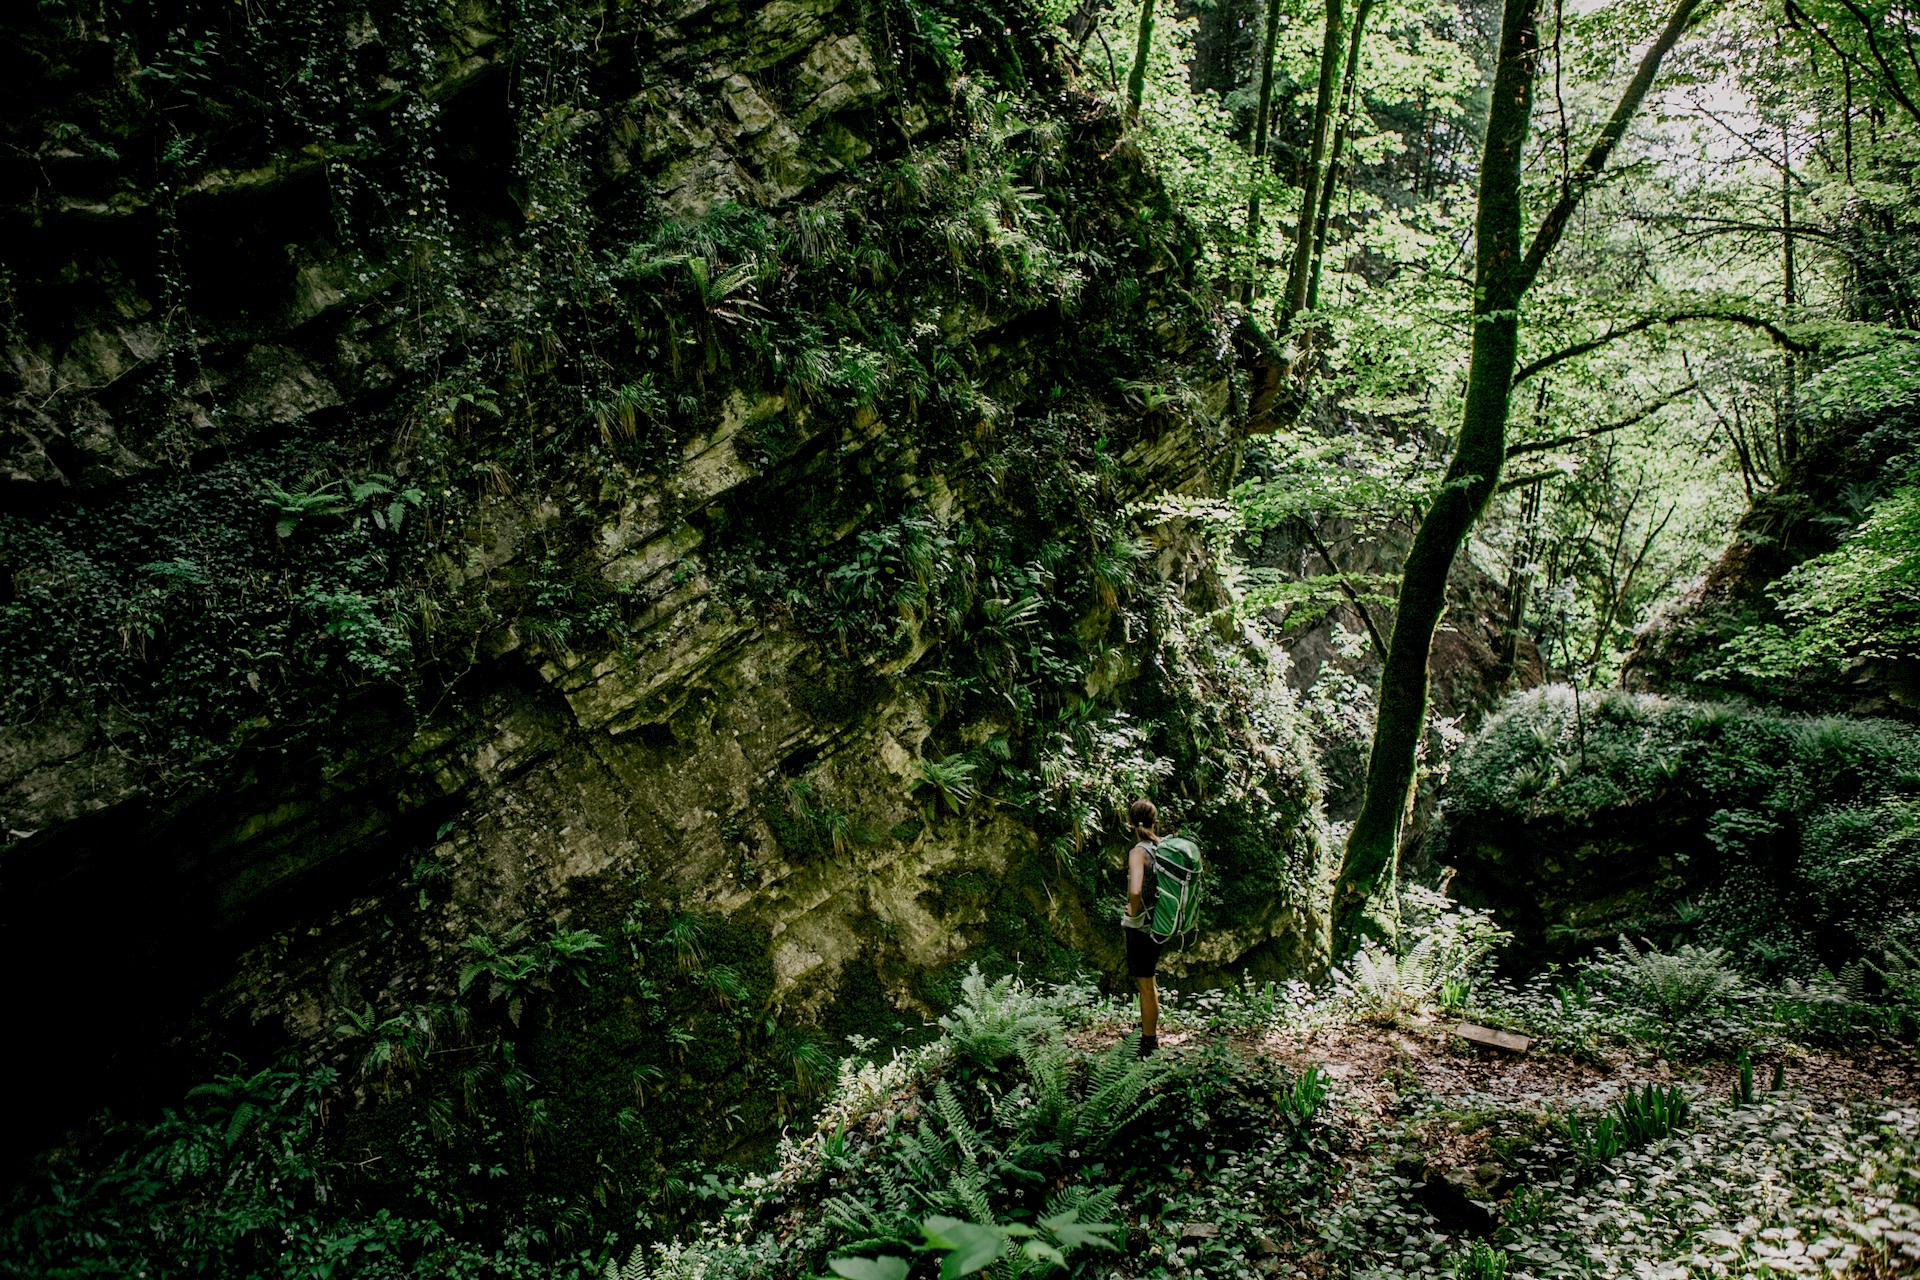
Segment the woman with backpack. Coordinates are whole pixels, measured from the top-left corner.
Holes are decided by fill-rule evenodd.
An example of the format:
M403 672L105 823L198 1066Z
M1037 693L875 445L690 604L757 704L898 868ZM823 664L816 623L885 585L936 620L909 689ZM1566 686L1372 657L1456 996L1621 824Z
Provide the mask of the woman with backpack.
M1123 924L1129 975L1135 979L1138 988L1142 1030L1139 1051L1144 1058L1158 1049L1157 1031L1158 1011L1156 968L1162 944L1153 937L1151 907L1158 895L1157 879L1150 855L1158 840L1153 829L1158 818L1155 804L1142 797L1132 803L1128 817L1136 841L1128 853L1128 888L1127 911Z
M1202 898L1202 852L1191 839L1177 835L1162 838L1156 834L1157 810L1152 802L1142 797L1131 804L1128 817L1136 840L1128 855L1128 896L1124 927L1129 973L1138 985L1142 1022L1140 1053L1143 1058L1157 1051L1158 1002L1155 975L1162 946L1175 936L1184 937L1198 927Z

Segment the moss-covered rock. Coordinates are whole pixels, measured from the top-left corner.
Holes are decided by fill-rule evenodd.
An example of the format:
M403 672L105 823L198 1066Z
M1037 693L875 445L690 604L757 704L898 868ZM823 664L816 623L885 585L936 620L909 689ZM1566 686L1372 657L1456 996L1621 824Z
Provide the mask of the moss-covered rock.
M587 4L332 7L315 1L262 13L210 2L151 14L44 6L13 52L30 54L4 127L23 166L6 210L9 506L1 518L0 902L30 1022L71 1047L47 1115L67 1121L126 1081L163 1098L217 1054L294 1051L342 1070L342 1139L387 1151L385 1169L507 1169L502 1216L556 1231L656 1203L677 1160L739 1155L801 1104L824 1036L908 1034L946 1001L957 966L1118 969L1116 808L1148 788L1215 853L1215 928L1172 966L1199 981L1247 963L1294 972L1317 962L1323 868L1314 777L1280 654L1230 617L1191 512L1232 482L1246 402L1230 312L1191 268L1195 246L1110 108L1079 90L1053 31L1026 9L929 25L900 7L833 2L696 5L673 17ZM61 941L78 920L113 946L71 959ZM688 920L710 939L693 962L662 940ZM377 1166L364 1195L415 1194Z
M1792 717L1775 712L1612 692L1580 696L1559 685L1515 696L1453 762L1433 858L1458 868L1461 900L1494 907L1519 935L1526 960L1571 956L1623 933L1664 943L1693 940L1729 947L1740 962L1769 976L1808 976L1920 938L1920 864L1912 856L1920 788L1920 735L1898 721Z

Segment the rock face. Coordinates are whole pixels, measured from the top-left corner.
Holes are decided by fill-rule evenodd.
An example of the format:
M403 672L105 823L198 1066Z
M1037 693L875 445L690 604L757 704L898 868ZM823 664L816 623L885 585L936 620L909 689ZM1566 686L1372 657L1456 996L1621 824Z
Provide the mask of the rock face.
M1244 381L1184 234L1111 113L1075 88L1072 52L1030 26L964 36L952 56L898 34L903 14L824 0L771 0L651 14L561 6L537 21L482 6L302 11L255 22L215 5L173 31L51 17L30 32L36 102L5 122L15 153L6 255L12 275L0 539L9 723L0 737L0 883L7 961L30 990L28 1016L76 1049L46 1080L56 1127L101 1100L133 1054L159 1097L206 1054L297 1049L339 1063L366 1104L365 1027L464 997L475 950L587 928L604 941L670 910L732 940L744 999L779 1024L838 1033L927 1016L956 964L1116 967L1114 809L1150 789L1216 859L1215 928L1168 970L1197 981L1235 966L1296 973L1317 963L1325 866L1314 774L1281 653L1227 610L1201 534L1237 464ZM690 1074L684 1124L717 1116Z
M1726 670L1725 642L1756 626L1782 622L1770 592L1786 573L1809 558L1832 551L1870 514L1873 504L1906 479L1912 442L1920 431L1920 413L1906 405L1870 413L1846 413L1803 423L1804 445L1771 488L1756 495L1734 529L1732 539L1711 566L1642 630L1622 676L1632 687L1684 695L1702 691L1727 692L1807 712L1844 709L1848 714L1913 720L1920 703L1920 670L1913 662L1886 658L1858 661L1839 672L1813 670L1789 680L1761 680Z

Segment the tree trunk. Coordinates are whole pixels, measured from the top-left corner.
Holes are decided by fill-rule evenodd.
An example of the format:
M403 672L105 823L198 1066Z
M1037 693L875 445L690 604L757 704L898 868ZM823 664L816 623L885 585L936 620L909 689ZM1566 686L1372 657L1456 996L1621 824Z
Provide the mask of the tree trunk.
M1342 105L1338 124L1335 130L1316 221L1305 309L1311 311L1317 309L1319 281L1334 190L1339 180L1344 148L1358 104L1357 72L1360 49L1366 23L1375 0L1361 0L1355 14L1341 90Z
M1780 204L1781 208L1783 269L1783 316L1791 320L1796 303L1796 281L1792 192L1793 175L1790 137L1787 124L1783 118L1780 128L1782 149ZM1798 454L1797 387L1797 366L1794 352L1783 352L1786 460L1791 462Z
M1422 520L1405 564L1382 679L1364 803L1350 838L1335 898L1335 956L1344 956L1361 942L1366 908L1383 878L1393 873L1401 820L1413 780L1416 751L1424 733L1430 644L1445 603L1447 579L1457 549L1493 491L1504 459L1506 418L1517 353L1518 276L1521 265L1521 162L1531 114L1533 81L1538 52L1535 0L1506 0L1482 166L1476 225L1476 293L1471 359L1458 448L1432 504Z
M1315 223L1339 67L1344 21L1343 0L1326 0L1326 18L1311 145L1304 181L1293 256L1288 277L1287 296L1282 308L1279 330L1282 337L1290 331L1293 318L1305 305Z
M1128 81L1128 98L1131 110L1137 116L1143 100L1144 86L1153 33L1155 0L1142 0L1135 57Z
M1520 164L1530 117L1538 50L1535 0L1506 0L1480 183L1476 229L1475 324L1459 442L1438 494L1422 520L1403 569L1395 619L1383 668L1365 798L1349 840L1333 903L1333 956L1344 959L1369 935L1388 931L1367 913L1377 891L1390 886L1425 723L1430 645L1445 604L1447 578L1458 548L1494 490L1505 453L1505 429L1517 353L1518 305L1571 220L1582 196L1598 177L1657 73L1661 61L1692 21L1700 0L1680 0L1599 136L1543 221L1523 259L1519 253L1521 225Z
M1254 295L1254 282L1257 276L1261 214L1260 184L1265 176L1274 64L1280 11L1280 0L1268 0L1253 153L1253 185L1249 195L1248 218L1249 268L1244 299L1250 306Z

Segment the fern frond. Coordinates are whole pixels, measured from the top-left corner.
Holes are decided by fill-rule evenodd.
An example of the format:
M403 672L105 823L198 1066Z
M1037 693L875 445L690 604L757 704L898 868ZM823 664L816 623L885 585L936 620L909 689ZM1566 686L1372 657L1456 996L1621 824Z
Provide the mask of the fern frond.
M1148 1093L1152 1086L1163 1078L1168 1070L1163 1060L1138 1058L1129 1040L1121 1040L1091 1063L1086 1093L1079 1105L1073 1135L1090 1146L1099 1147L1158 1103L1159 1095Z
M624 1266L619 1265L616 1258L609 1257L604 1273L604 1280L650 1280L651 1272L646 1260L645 1245L636 1245Z
M243 1101L236 1108L228 1124L225 1135L225 1145L232 1146L242 1136L248 1126L259 1113L259 1107L252 1101Z
M976 964L962 981L962 1002L938 1021L957 1054L989 1067L1017 1053L1021 1044L1058 1032L1061 1020L1049 1001L1032 993L1010 976L989 984Z
M1049 1132L1062 1139L1066 1138L1072 1123L1067 1104L1067 1050L1057 1039L1022 1044L1020 1054L1033 1086L1033 1113L1031 1124L1035 1130Z
M977 1163L980 1137L972 1128L961 1105L948 1082L942 1079L935 1086L935 1105L947 1127L948 1137L968 1165Z
M969 1220L979 1223L991 1223L996 1220L986 1195L985 1180L977 1168L971 1167L955 1172L949 1184L949 1192L953 1206L965 1212Z

